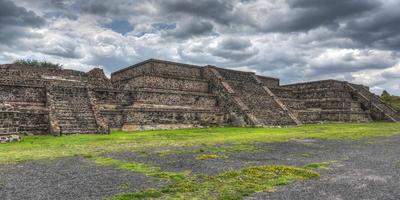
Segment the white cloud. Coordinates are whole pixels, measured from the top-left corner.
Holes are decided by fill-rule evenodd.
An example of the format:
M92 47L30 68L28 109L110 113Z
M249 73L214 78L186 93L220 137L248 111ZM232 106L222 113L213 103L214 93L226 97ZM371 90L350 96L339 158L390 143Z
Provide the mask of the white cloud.
M271 1L255 0L243 0L196 1L192 0L174 1L148 0L139 2L126 0L110 1L95 1L91 0L63 1L37 0L39 1L16 0L16 6L24 7L30 15L45 19L46 23L41 22L39 27L21 27L7 31L18 33L18 38L7 44L0 43L0 62L4 63L23 58L32 58L61 63L67 68L86 71L93 67L103 67L108 73L149 58L165 59L202 65L209 64L241 70L252 71L265 75L281 78L283 83L290 83L330 78L351 81L368 85L376 91L386 89L393 93L400 94L399 82L400 76L400 58L398 38L400 31L396 26L396 19L400 19L400 14L393 12L399 4L394 1L382 1L338 0L335 9L322 4L299 4L307 1L291 0L275 0ZM134 29L124 35L104 27L104 24L120 19L127 20ZM316 9L324 10L324 13L312 13ZM366 22L364 27L355 22ZM317 14L318 18L309 18ZM37 14L29 13L29 9ZM360 36L361 31L366 34Z

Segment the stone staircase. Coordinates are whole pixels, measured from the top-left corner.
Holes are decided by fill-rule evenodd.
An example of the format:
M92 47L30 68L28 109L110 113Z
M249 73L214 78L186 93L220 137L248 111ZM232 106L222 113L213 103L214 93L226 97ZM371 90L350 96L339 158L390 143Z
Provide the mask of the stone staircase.
M349 91L345 89L342 82L327 83L323 82L320 84L327 84L325 88L317 88L314 83L309 84L305 84L299 88L287 88L283 87L271 88L272 92L278 96L280 100L284 103L301 122L307 124L312 123L335 122L368 122L372 121L369 109L365 109L357 99L353 97ZM331 86L336 83L336 88Z
M209 66L204 70L208 70L208 76L211 76L210 81L216 86L220 88L219 92L223 93L225 100L230 101L236 109L246 117L247 123L253 126L270 126L293 125L299 125L301 123L286 107L279 99L274 97L273 93L265 86L262 83L253 73L240 72L217 68Z
M64 135L80 133L98 133L102 131L96 121L96 117L90 101L87 88L83 87L55 85L52 85L47 88L47 101L49 109L49 114L50 128L53 135Z
M356 95L358 99L362 104L365 108L369 108L371 111L372 117L376 119L377 120L382 120L396 122L400 122L400 113L384 102L376 95L372 93L366 88L364 86L347 83L346 82L346 86Z
M214 93L218 95L220 103L220 107L226 112L230 114L234 118L232 124L238 126L245 126L249 125L256 126L260 126L262 125L259 121L250 111L250 110L238 96L229 84L219 73L214 66L206 66L204 69L203 76L209 81L211 86Z
M278 97L265 85L263 83L256 75L252 74L252 76L255 80L269 96L272 97L273 101L289 116L297 125L301 125L302 124L301 122L293 112L281 101L279 97Z

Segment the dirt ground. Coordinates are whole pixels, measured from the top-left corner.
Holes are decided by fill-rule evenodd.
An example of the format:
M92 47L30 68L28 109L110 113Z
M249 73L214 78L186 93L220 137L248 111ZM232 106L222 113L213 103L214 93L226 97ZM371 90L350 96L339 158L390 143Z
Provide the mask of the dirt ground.
M197 174L215 175L227 170L244 168L250 166L277 164L296 166L303 166L307 164L314 163L335 161L330 170L318 170L321 174L321 178L317 180L302 181L283 186L277 187L275 192L254 194L246 199L336 199L383 199L388 200L400 199L400 136L394 136L355 141L317 140L297 140L279 143L262 143L252 144L255 150L249 151L240 151L216 152L227 156L226 158L202 160L195 159L198 155L203 154L202 147L195 147L183 149L170 149L160 148L149 152L132 152L110 153L101 156L120 160L140 162L160 167L162 171L174 171L178 172L187 171ZM97 165L91 158L75 157L70 157L52 160L31 161L15 165L0 165L0 197L7 200L34 199L101 199L125 192L139 191L148 188L160 187L165 182L138 173ZM164 151L171 150L171 153L159 154L160 150Z

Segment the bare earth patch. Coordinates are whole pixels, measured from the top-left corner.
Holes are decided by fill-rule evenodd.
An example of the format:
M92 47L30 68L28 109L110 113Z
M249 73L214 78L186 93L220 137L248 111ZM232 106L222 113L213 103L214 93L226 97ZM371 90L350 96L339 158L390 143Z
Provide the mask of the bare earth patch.
M93 199L113 198L120 199L170 198L209 197L216 199L349 199L400 199L400 172L398 156L400 152L400 136L392 136L370 139L365 139L357 141L308 139L269 143L261 142L245 145L202 145L190 147L165 148L161 151L124 152L106 153L94 156L80 156L51 160L33 161L17 164L0 165L0 196L4 199ZM281 173L270 173L275 169L286 169ZM233 181L240 177L243 182ZM268 180L263 183L257 180ZM321 178L316 178L319 173Z

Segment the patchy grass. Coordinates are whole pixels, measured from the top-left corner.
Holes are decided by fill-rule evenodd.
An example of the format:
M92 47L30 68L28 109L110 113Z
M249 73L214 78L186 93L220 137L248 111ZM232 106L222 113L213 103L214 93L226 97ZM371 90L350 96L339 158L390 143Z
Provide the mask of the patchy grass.
M331 168L327 166L337 163L335 162L337 161L332 161L328 162L314 163L313 163L305 165L304 168L313 169L327 170L331 170Z
M150 199L154 198L171 199L239 199L257 192L262 192L273 191L274 186L285 185L294 181L305 180L313 178L319 178L319 173L302 168L287 166L275 165L250 167L239 170L227 171L215 176L197 175L191 176L190 172L175 173L177 172L162 172L159 167L151 166L143 163L133 162L127 162L109 158L97 157L92 158L98 166L104 166L113 167L119 169L142 173L147 176L169 181L167 185L157 189L151 188L143 191L131 193L124 193L113 198L115 200ZM128 187L125 184L120 187Z
M152 199L161 197L163 195L161 191L154 189L150 189L145 191L133 193L127 193L117 197L110 199L111 200L131 200L148 199Z
M221 144L238 145L247 145L258 142L281 142L293 139L323 139L352 140L378 136L389 136L400 134L400 123L370 123L366 124L338 124L306 125L298 127L282 128L220 128L188 129L156 131L132 132L114 132L110 135L82 135L55 137L51 136L29 136L23 137L23 141L19 143L0 144L0 164L11 163L15 163L29 160L46 159L50 159L78 155L92 156L107 152L124 151L145 151L157 147L187 147L196 146L200 144L212 146Z
M157 198L166 199L241 199L246 196L259 192L266 192L274 190L274 186L285 185L294 181L305 180L319 177L318 173L301 168L285 166L270 165L272 166L263 166L251 167L239 170L225 172L213 177L204 176L195 178L190 178L177 181L172 184L163 187L159 189L152 189L140 192L132 193L126 193L113 198L116 200L124 200Z
M143 163L135 162L127 162L110 158L96 157L97 158L93 158L96 164L100 166L108 166L124 170L142 173L146 175L146 176L169 180L181 180L185 179L185 178L190 172L177 173L173 172L165 172L161 171L159 167L156 167L148 165Z
M302 153L304 154L300 154L300 156L307 158L314 156L313 155L309 153Z
M400 112L400 96L391 95L389 94L385 94L387 95L382 95L381 98L382 100L391 106L395 109Z
M196 159L199 160L203 160L218 159L224 159L229 157L225 155L208 154L207 154L204 154L196 156Z
M99 157L91 157L97 165L102 166L114 167L119 169L142 173L147 176L167 181L168 184L159 188L151 188L143 191L131 193L123 193L111 199L116 200L149 199L159 198L164 199L241 199L246 196L259 192L264 192L273 191L275 186L285 185L295 181L305 180L315 178L319 178L319 173L302 168L279 165L255 166L237 170L227 171L215 176L197 175L193 175L189 172L175 173L177 172L162 172L160 168L137 162L128 162L109 158ZM124 185L120 187L128 187Z
M223 153L228 154L242 152L252 152L257 151L257 148L251 145L246 144L232 145L208 145L202 144L204 145L192 147L194 148L193 149L187 150L177 150L169 149L158 152L156 153L160 156L166 156L179 154L192 153L196 154L200 153L205 154L205 153L210 154L214 154Z

